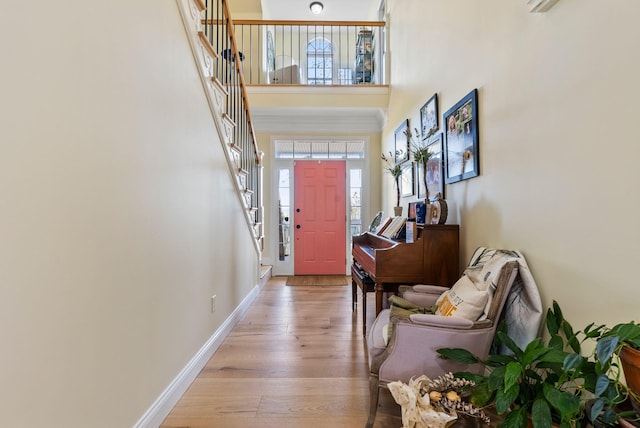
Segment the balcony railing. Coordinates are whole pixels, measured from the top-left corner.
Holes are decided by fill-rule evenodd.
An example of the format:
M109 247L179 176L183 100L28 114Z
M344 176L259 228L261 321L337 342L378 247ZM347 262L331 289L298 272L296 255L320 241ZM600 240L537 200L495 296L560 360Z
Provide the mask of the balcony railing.
M233 20L233 30L239 51L239 59L246 84L341 85L377 85L384 84L384 40L385 22L338 22Z

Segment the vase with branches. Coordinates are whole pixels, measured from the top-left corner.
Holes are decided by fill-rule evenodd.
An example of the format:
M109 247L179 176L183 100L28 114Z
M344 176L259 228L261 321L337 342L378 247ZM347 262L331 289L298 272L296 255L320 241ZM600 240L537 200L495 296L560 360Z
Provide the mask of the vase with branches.
M410 141L410 150L416 163L422 165L422 178L425 190L425 199L428 204L430 195L429 194L429 190L427 184L427 165L433 153L429 151L428 145L425 141L429 141L426 136L423 138L419 133L417 128L414 127L415 135L408 128L404 133ZM431 130L429 135L432 135Z
M396 203L395 207L400 207L400 199L401 195L400 184L400 180L402 175L402 171L401 164L395 164L393 161L393 153L390 151L388 156L383 153L380 158L385 162L384 170L392 176L394 180L396 189Z

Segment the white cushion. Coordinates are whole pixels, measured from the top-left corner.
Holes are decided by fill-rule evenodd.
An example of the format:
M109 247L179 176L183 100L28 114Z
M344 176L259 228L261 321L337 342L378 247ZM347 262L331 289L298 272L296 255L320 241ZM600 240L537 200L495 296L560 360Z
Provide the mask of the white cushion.
M486 288L481 289L465 275L458 280L450 290L446 291L440 296L436 302L437 308L436 315L457 317L475 321L483 314L484 309L489 297L489 293ZM479 285L481 287L486 283L480 282Z

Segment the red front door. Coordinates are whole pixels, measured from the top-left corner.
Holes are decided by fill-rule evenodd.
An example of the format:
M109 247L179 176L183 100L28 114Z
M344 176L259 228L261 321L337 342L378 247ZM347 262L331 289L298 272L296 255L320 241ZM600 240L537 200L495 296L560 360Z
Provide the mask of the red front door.
M294 274L299 275L345 275L346 267L346 166L345 161L296 161L294 168Z

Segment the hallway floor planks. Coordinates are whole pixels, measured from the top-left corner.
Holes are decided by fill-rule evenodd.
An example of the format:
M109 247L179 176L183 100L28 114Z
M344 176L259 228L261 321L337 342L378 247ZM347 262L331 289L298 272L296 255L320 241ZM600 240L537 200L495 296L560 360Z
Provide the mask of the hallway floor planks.
M267 283L244 317L235 327L163 423L162 428L235 428L264 427L293 428L364 427L367 418L369 398L366 347L362 334L361 301L356 312L351 312L351 286L285 286L286 277L273 277ZM387 391L382 392L375 428L401 427L400 410ZM368 326L373 321L375 304L369 300ZM369 293L369 299L373 299L373 293Z

